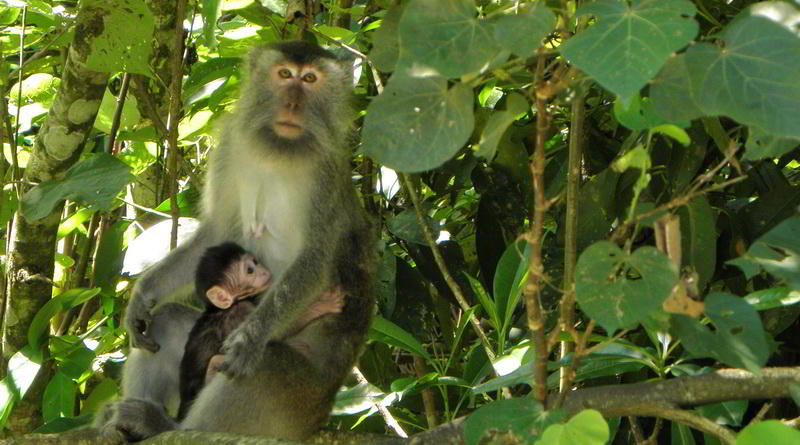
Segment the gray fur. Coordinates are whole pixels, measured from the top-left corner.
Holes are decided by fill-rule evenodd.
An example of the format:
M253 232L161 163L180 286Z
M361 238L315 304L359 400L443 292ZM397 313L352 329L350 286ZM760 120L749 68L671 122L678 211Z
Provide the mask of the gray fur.
M154 349L167 347L152 325L142 333L142 327L153 319L149 312L155 305L191 288L197 261L206 248L224 241L234 241L253 254L272 272L272 286L259 297L256 309L225 341L226 359L219 372L200 393L182 423L178 426L148 394L171 378L171 371L148 375L136 370L141 382L127 384L125 398L115 406L106 427L135 432L128 437L143 438L167 429L179 428L265 435L293 439L304 439L325 421L337 390L353 366L363 344L373 310L374 245L372 228L350 182L349 152L345 144L352 116L349 107L351 68L326 56L313 58L319 49L310 49L304 59L314 59L313 68L324 74L325 84L313 84L303 98L303 135L290 141L267 130L276 118L282 96L266 86L266 73L275 63L292 62L304 44L295 44L285 53L279 45L255 50L251 59L251 79L211 158L201 226L194 238L149 270L138 282L128 310L127 324L134 346ZM338 286L347 294L342 312L318 317L297 334L291 332L295 323L324 291ZM303 355L284 343L289 335L309 346L310 355Z

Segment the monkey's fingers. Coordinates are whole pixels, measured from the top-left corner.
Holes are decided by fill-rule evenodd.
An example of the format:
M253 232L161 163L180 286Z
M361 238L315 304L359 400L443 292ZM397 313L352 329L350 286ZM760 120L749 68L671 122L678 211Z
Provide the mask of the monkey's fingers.
M134 331L129 333L129 338L131 347L137 348L144 349L153 353L158 352L160 345L147 335L145 332Z

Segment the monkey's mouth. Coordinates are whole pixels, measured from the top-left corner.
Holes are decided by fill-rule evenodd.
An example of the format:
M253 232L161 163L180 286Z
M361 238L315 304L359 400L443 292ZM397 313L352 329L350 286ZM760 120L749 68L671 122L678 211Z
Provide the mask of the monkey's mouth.
M279 121L274 124L274 130L278 136L286 138L294 138L301 135L304 130L302 126L290 121Z

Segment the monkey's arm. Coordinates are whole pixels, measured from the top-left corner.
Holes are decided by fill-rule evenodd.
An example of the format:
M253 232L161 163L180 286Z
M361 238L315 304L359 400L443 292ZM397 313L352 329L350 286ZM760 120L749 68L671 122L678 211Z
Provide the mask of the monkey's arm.
M212 236L217 229L207 222L203 222L192 237L179 247L172 251L162 260L148 269L142 277L138 279L126 311L125 324L130 336L131 346L155 352L159 349L159 339L152 337L149 326L152 321L152 311L158 304L176 300L194 293L194 273L200 257L206 248L216 243L218 236Z

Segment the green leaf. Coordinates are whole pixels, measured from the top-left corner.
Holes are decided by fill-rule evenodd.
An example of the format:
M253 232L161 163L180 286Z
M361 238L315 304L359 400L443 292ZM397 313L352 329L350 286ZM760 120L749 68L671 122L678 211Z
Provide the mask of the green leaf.
M583 250L594 242L607 238L612 223L616 217L614 210L618 197L616 190L620 175L611 168L607 168L579 187L580 191L578 195L578 204L579 214L577 224L578 251Z
M611 163L613 170L621 173L631 168L638 169L640 173L636 181L633 186L634 195L629 210L628 219L632 219L635 214L637 202L640 195L646 188L650 182L651 176L649 171L652 164L650 156L648 152L643 145L638 145Z
M433 360L422 345L414 336L395 324L379 316L374 316L369 335L370 339L382 342L405 350L413 353L428 360Z
M744 17L740 16L727 27L722 35L725 44L724 48L707 43L696 44L686 51L686 62L691 78L692 91L696 101L707 115L727 115L742 123L755 126L774 136L800 138L800 115L796 111L800 106L800 84L797 80L800 73L800 38L785 27L765 17L753 15Z
M82 406L81 413L96 413L105 402L111 399L118 394L119 391L117 383L114 379L109 378L105 378L98 383L87 397Z
M494 276L493 289L497 315L502 323L501 330L504 334L509 326L513 317L513 313L517 306L527 277L532 253L530 244L524 240L518 240L507 247L497 264Z
M764 158L777 158L799 146L800 146L800 139L794 138L782 138L769 133L755 126L751 126L748 130L748 137L746 143L746 150L743 159L750 160L756 160Z
M446 79L438 77L414 78L395 74L381 95L369 105L362 134L364 152L380 163L401 172L418 172L436 168L454 156L466 143L472 131L474 123L473 110L473 95L470 88L460 83L448 89Z
M226 78L242 70L242 59L237 57L220 57L210 59L207 61L193 65L191 73L184 84L183 91L184 98L190 97L211 81L222 78Z
M67 418L63 417L54 419L35 429L32 433L43 434L51 434L64 432L84 426L90 426L95 418L90 414L86 414L80 416Z
M690 78L685 56L684 54L672 55L656 77L652 81L650 88L650 97L652 101L653 110L667 120L671 122L688 122L704 115L703 111L692 96Z
M750 402L746 400L732 400L713 404L700 406L695 409L705 417L712 419L717 423L723 425L740 426L744 415Z
M696 12L693 4L685 0L633 0L629 3L622 0L599 0L579 7L577 15L593 14L597 18L597 23L565 42L560 48L561 52L569 61L591 76L604 87L619 96L626 102L655 76L672 53L687 45L697 34L699 24L692 18Z
M108 89L106 89L96 118L94 123L94 127L104 133L110 133L114 117L118 103L116 97L112 95ZM141 116L137 108L137 101L135 95L131 94L126 96L120 120L120 129L125 129L133 126L140 121Z
M789 306L800 302L800 291L792 290L788 288L768 288L748 294L744 299L758 311L780 307Z
M398 60L400 51L399 42L398 31L400 20L404 10L404 4L399 4L391 7L381 21L381 25L375 33L373 39L373 48L369 54L370 59L380 71L387 72L394 71Z
M112 155L106 154L98 154L88 160L80 161L69 169L62 180L46 181L34 187L23 196L21 208L23 215L29 220L34 221L46 217L63 200L70 199L82 202L102 211L110 209L116 197L126 184L134 179L129 166Z
M360 383L353 387L340 390L336 395L332 415L339 415L356 414L372 408L374 404L380 401L380 397L386 395L380 389L368 383Z
M510 93L506 102L506 110L501 111L497 110L491 114L482 132L477 148L476 155L480 156L490 161L493 159L496 153L498 143L508 127L516 120L517 116L529 109L529 105L526 99L517 93Z
M473 0L411 0L405 8L399 24L400 57L399 65L418 71L453 78L468 73L482 70L497 56L499 49L492 35L493 27L477 19L475 6Z
M520 57L528 57L541 45L544 38L555 28L556 18L552 11L542 3L537 3L531 7L525 8L518 14L503 15L489 21L493 29L493 36L500 46Z
M97 357L93 350L87 348L81 340L77 340L74 345L66 350L67 356L60 355L55 357L59 364L59 370L67 377L77 380L81 378L87 371L91 371L92 362Z
M472 277L468 273L464 272L464 274L468 280L473 291L477 297L480 303L487 315L494 328L498 330L502 327L502 323L499 318L496 309L495 304L482 285L480 281Z
M730 294L715 292L705 298L705 311L715 328L712 332L695 319L682 315L673 315L673 329L686 349L694 355L704 357L713 357L725 364L758 372L765 363L769 355L769 348L760 318L754 308L741 298Z
M637 91L628 101L624 101L619 97L615 100L613 108L614 114L617 120L626 127L633 130L643 130L659 126L665 123L664 119L653 111L648 98L641 98Z
M48 331L49 324L49 320L58 313L80 304L100 293L100 288L89 289L79 288L75 288L67 291L53 298L44 304L34 317L28 330L28 343L32 346L34 350L38 350L45 335Z
M706 196L700 196L693 199L686 205L679 208L678 212L681 227L682 257L682 266L690 266L698 273L698 289L704 289L714 274L717 256L716 249L717 236L716 231L716 218Z
M87 68L94 71L113 73L122 72L129 72L152 76L149 62L153 44L154 20L152 14L143 0L119 0L112 3L102 0L88 0L84 6L105 11L101 22L92 24L97 27L85 32L101 33L89 40L91 46L86 63Z
M786 219L761 237L751 245L747 252L739 258L727 262L741 268L749 280L763 269L778 278L786 281L793 290L800 290L800 216L794 216Z
M775 445L792 445L800 443L800 432L792 428L785 425L781 422L776 420L770 420L748 425L737 436L736 445L762 445L766 444Z
M70 417L74 414L75 400L77 389L77 384L59 372L57 372L50 381L44 391L42 406L42 414L44 422L49 422L56 418L63 417Z
M410 208L405 210L391 218L387 223L387 227L392 234L403 240L414 243L427 246L428 244L424 236L423 228L420 223L414 208ZM425 219L431 230L435 239L438 238L441 228L439 222L425 215Z
M464 423L464 437L468 445L477 445L486 432L492 430L509 431L520 438L525 443L532 443L547 426L558 421L564 417L563 412L545 411L539 402L530 397L523 397L514 399L499 400L483 406L470 415Z
M639 248L631 254L627 254L611 242L603 241L594 244L585 250L580 256L576 266L576 299L582 310L610 333L620 328L632 327L644 320L653 312L660 310L662 303L671 293L672 289L678 278L677 270L670 259L653 247L647 246Z
M597 410L586 409L573 416L566 424L560 425L552 425L545 430L543 436L536 444L539 445L603 445L609 440L609 427L602 415Z
M24 396L36 377L41 366L41 357L37 357L38 352L29 345L12 355L8 363L8 375L0 381L0 423L0 427L4 426L15 404Z

